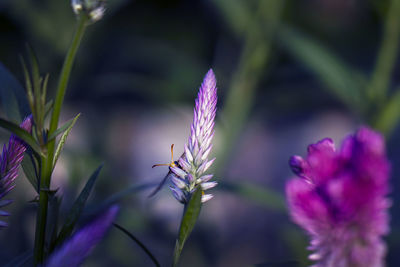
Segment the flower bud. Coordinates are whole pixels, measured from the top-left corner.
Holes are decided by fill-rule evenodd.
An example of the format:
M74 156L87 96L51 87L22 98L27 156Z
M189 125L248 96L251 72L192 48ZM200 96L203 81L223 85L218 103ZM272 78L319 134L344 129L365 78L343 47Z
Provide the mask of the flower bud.
M84 14L89 18L90 22L95 22L99 20L103 17L105 10L105 4L106 6L105 0L71 0L71 5L75 14L78 15Z

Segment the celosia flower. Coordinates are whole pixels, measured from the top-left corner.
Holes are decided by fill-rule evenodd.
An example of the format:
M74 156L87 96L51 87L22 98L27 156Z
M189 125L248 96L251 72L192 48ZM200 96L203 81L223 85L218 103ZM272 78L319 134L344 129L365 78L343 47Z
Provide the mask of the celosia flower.
M200 88L197 99L195 101L194 116L188 141L184 147L184 152L178 161L173 161L169 164L159 164L152 166L169 165L170 173L166 176L170 176L172 184L170 188L175 198L182 203L187 203L192 193L201 185L202 190L210 189L216 186L218 182L209 182L214 175L204 175L216 158L208 160L208 156L212 148L211 142L214 135L214 121L216 113L217 93L216 80L213 71L210 69L206 75ZM202 203L210 200L213 196L209 194L202 195ZM153 194L158 191L162 184L157 188Z
M100 215L87 225L74 234L72 238L64 243L61 248L54 252L50 257L45 267L73 267L80 266L88 256L92 250L103 238L112 224L119 210L118 206L113 206Z
M287 198L291 215L294 221L306 230L312 239L310 249L315 252L309 258L318 262L315 266L334 267L375 267L384 266L384 256L387 248L381 237L389 232L387 209L390 205L390 201L385 197L388 193L388 181L390 169L390 165L386 157L385 146L383 138L380 134L364 127L353 136L349 136L343 143L341 149L337 151L332 140L327 138L308 147L308 155L305 160L298 156L291 157L290 164L293 172L300 177L291 180L287 183L286 190Z
M12 134L10 138L8 144L3 145L3 150L0 159L0 209L12 203L12 200L2 200L15 186L14 181L18 175L19 166L22 161L27 147L25 143L19 138L16 135ZM20 126L22 128L29 132L31 131L32 125L32 116L29 116L24 120ZM7 212L0 210L0 216L8 216L11 215ZM7 222L0 221L0 228L8 226Z

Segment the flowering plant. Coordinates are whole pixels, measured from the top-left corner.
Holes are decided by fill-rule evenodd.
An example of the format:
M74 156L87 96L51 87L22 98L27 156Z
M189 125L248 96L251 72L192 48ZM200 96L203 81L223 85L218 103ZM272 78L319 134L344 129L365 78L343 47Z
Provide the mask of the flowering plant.
M336 150L333 141L328 138L308 146L308 155L306 159L294 155L290 160L290 165L293 171L299 178L294 178L287 183L286 191L290 212L294 221L306 230L312 238L310 249L315 251L309 258L317 261L317 266L368 266L375 267L384 265L384 257L386 249L382 236L388 233L388 209L391 201L387 200L390 165L386 157L385 146L383 138L380 134L368 128L362 127L356 134L345 139L340 150Z

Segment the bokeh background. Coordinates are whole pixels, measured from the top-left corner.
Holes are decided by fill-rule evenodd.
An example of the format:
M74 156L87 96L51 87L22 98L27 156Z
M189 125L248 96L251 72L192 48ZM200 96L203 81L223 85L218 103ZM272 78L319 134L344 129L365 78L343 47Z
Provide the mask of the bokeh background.
M391 234L386 238L388 245L387 266L400 266L400 220L399 211L400 133L397 123L400 112L400 98L397 92L399 67L397 54L400 25L400 5L398 0L161 0L110 0L105 17L89 27L79 50L66 96L62 117L62 122L82 113L70 136L54 175L53 185L63 197L62 214L66 213L88 177L102 161L105 165L85 212L88 217L105 203L120 202L121 211L117 221L147 245L164 267L170 264L183 207L172 196L166 188L153 198L146 197L166 173L168 168L150 168L153 164L170 162L170 144L175 144L175 157L179 156L188 137L194 101L203 77L210 67L217 75L219 100L213 155L218 158L212 170L220 184L213 192L215 198L204 205L198 222L183 251L181 266L307 266L307 236L290 220L285 205L284 184L292 176L287 163L292 154L305 155L307 145L325 137L332 137L338 146L342 139L363 124L369 124L385 133L389 157L393 167L391 183L393 205L391 209ZM76 21L68 0L1 0L0 5L0 60L22 84L24 80L19 55L25 55L26 42L34 49L39 59L41 72L50 74L49 91L53 94L61 66L75 28ZM16 202L7 209L13 213L8 220L11 226L0 232L0 262L5 263L33 247L35 221L35 192L22 175L17 181L17 187L10 195ZM151 262L139 247L116 229L112 229L105 240L97 247L84 266L152 266ZM1 139L5 142L9 135L1 130Z

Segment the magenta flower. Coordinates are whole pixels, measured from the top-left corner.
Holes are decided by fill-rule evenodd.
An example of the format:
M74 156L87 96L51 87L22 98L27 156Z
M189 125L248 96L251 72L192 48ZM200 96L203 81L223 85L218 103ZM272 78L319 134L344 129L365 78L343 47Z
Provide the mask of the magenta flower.
M0 159L0 209L12 203L12 200L2 200L15 186L14 181L18 175L19 166L22 161L27 147L25 143L20 139L16 135L12 134L9 140L8 145L6 143L3 147L3 150ZM29 116L24 120L20 126L22 128L31 133L32 125L32 116ZM0 220L0 228L9 226L6 222ZM8 216L11 215L7 212L0 210L0 216Z
M206 75L200 88L197 99L195 100L194 117L188 142L185 145L183 155L176 161L172 160L170 164L157 164L152 167L167 165L170 170L165 179L151 195L154 195L162 186L166 178L170 177L172 184L170 188L175 198L182 203L187 203L191 195L200 185L202 190L210 189L216 186L218 182L210 182L213 176L212 174L205 175L205 173L213 163L215 159L208 160L208 156L212 148L211 142L214 135L214 121L216 113L217 94L216 79L211 68ZM201 202L206 202L214 196L210 194L203 194ZM171 153L173 148L172 144Z
M390 164L386 157L384 140L380 134L363 126L356 134L345 139L340 150L336 151L333 141L328 138L308 147L308 155L306 159L294 155L290 160L290 165L294 173L300 177L290 180L286 186L286 192L290 213L294 221L308 232L312 239L310 248L314 252L309 258L318 262L315 266L351 267L375 267L384 266L384 259L386 247L381 237L389 232L388 222L389 216L387 211L390 205L390 201L386 197L388 193L388 181L390 170Z
M70 240L66 241L61 248L60 248L51 255L45 267L73 267L80 266L88 256L92 250L103 238L111 226L117 215L119 209L118 206L114 205L107 210L77 232L73 236Z

